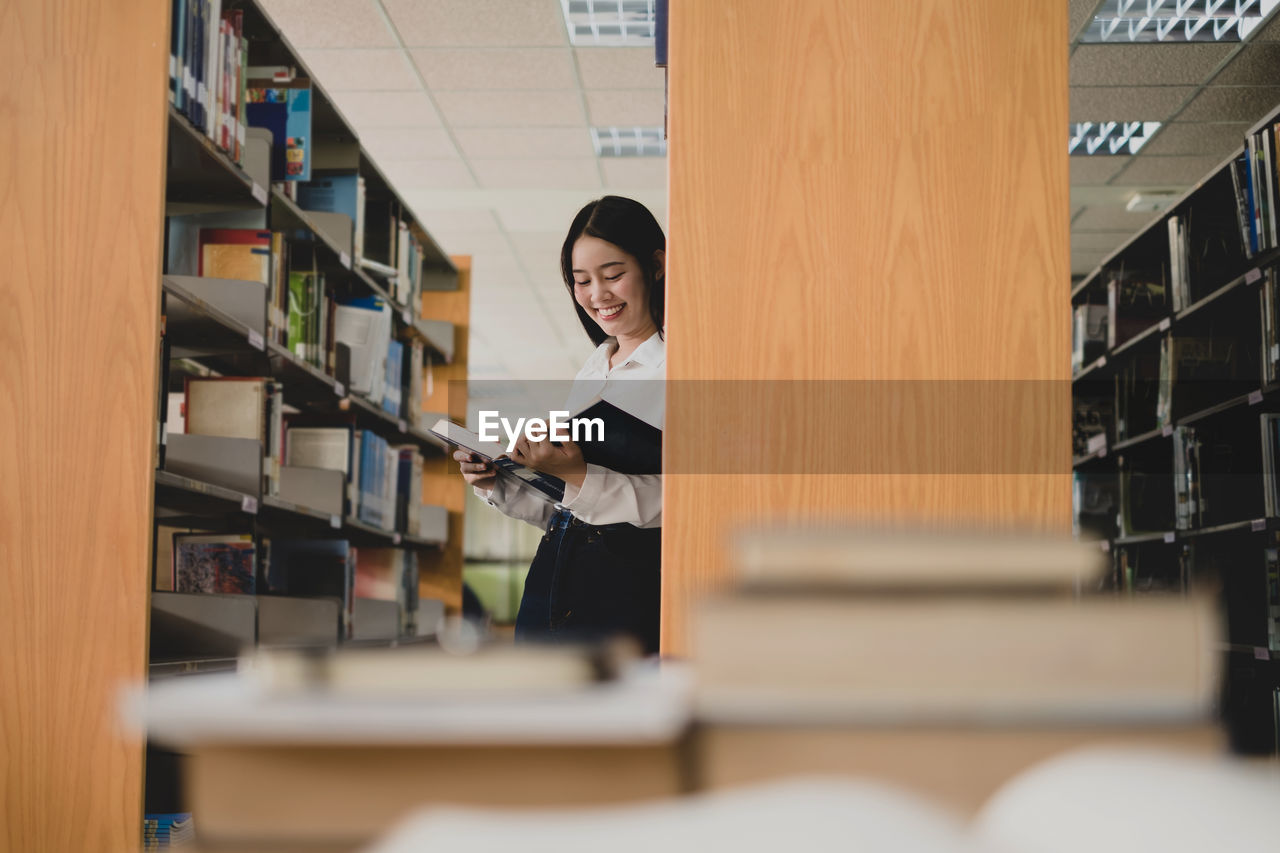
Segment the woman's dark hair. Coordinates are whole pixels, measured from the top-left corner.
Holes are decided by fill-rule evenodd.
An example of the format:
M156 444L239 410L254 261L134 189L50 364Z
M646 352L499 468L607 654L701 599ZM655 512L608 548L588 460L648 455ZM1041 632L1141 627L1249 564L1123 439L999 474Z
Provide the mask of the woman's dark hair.
M632 199L616 196L606 196L585 205L574 218L561 251L562 275L580 321L590 338L597 346L607 340L607 335L576 301L572 268L572 250L578 238L585 235L598 238L614 245L634 257L641 269L647 296L649 313L661 337L665 322L665 276L658 277L654 253L659 250L665 251L665 237L658 222L645 206Z

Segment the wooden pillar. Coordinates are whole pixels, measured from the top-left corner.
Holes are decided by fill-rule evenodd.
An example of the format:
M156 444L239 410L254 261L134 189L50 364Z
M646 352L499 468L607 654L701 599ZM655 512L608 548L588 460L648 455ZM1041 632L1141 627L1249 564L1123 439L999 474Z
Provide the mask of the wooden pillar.
M1070 520L1068 253L1067 12L1057 0L916 0L887 4L870 0L672 2L670 9L669 132L670 204L663 634L665 652L686 653L686 611L692 599L730 577L723 544L732 526L767 519L826 516L879 521L962 521L990 528L1015 524L1064 531ZM792 380L876 380L875 386L795 386ZM706 474L721 460L748 456L752 461L735 474ZM942 406L978 379L972 406ZM842 447L883 464L863 468L840 457ZM781 380L747 392L722 380Z
M5 163L0 180L0 304L0 620L0 849L38 851L137 850L141 839L143 748L141 741L122 733L117 711L120 688L145 679L151 510L156 432L159 286L162 260L163 185L166 120L169 0L10 0L0 14L0 76L4 102L0 141Z
M460 612L462 604L462 575L464 560L464 512L467 487L450 452L443 455L430 455L424 461L423 502L448 507L448 544L438 552L421 552L420 557L420 596L444 600L450 612ZM423 411L446 414L458 423L465 422L467 411L467 371L469 343L471 261L470 256L454 256L450 258L458 270L458 289L450 291L423 291L421 313L425 317L452 322L455 327L455 357L450 365L434 365L431 394L424 393Z

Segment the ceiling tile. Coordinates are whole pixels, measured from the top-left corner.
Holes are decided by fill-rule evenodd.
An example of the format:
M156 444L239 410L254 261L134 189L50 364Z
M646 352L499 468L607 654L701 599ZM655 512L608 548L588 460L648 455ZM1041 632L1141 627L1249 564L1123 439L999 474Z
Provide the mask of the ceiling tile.
M442 158L438 159L420 159L389 162L387 168L389 181L400 191L427 189L466 189L475 187L476 183L465 161L459 158Z
M1120 206L1104 205L1087 207L1082 214L1071 223L1072 233L1087 231L1126 231L1131 234L1136 233L1141 228L1150 223L1153 214L1146 212L1129 212Z
M462 50L444 49L414 49L410 53L430 90L541 89L578 89L578 82L574 71L571 50L565 48L487 48Z
M1213 86L1230 85L1263 86L1276 83L1277 71L1280 66L1280 43L1259 43L1249 42L1212 81Z
M1239 146L1249 125L1245 123L1190 123L1176 122L1162 126L1153 138L1144 145L1141 154L1146 155L1212 155L1221 159L1226 157L1234 147Z
M1149 156L1144 153L1132 158L1131 164L1112 182L1115 184L1157 186L1166 187L1183 187L1191 185L1207 175L1223 158L1215 155L1207 156Z
M1070 122L1101 121L1165 121L1196 92L1196 87L1154 86L1071 86L1070 91Z
M1070 84L1074 85L1199 85L1234 49L1234 45L1210 43L1156 45L1080 45L1070 57Z
M432 46L449 47L472 46L556 46L568 44L565 21L558 0L381 0L406 47Z
M1075 40L1090 21L1093 13L1099 6L1099 0L1069 0L1069 25L1068 32L1069 40Z
M284 33L291 44L298 48L398 47L397 42L385 19L377 7L377 0L264 0L263 4L268 14Z
M1071 252L1101 252L1108 253L1112 251L1133 235L1134 231L1082 232L1073 230L1070 241Z
M403 51L396 49L312 49L303 51L304 60L321 85L330 92L358 90L380 91L397 90L417 90L421 88L414 69Z
M644 188L665 189L667 185L667 161L665 157L601 158L600 163L604 174L606 187L613 189L623 189Z
M555 158L562 157L572 158L593 157L594 151L589 132L585 126L575 128L461 128L455 131L455 138L465 157L475 159Z
M1070 164L1070 185L1098 185L1105 184L1121 170L1131 158L1122 156L1073 156L1069 158Z
M394 127L398 128L441 127L440 118L426 93L420 90L414 91L385 91L335 92L334 98L339 108L359 134L366 129Z
M374 128L360 132L361 141L379 164L402 160L440 159L456 157L458 153L445 130L428 128Z
M580 47L574 49L582 87L586 89L665 89L665 70L654 66L655 56L653 48Z
M417 202L414 197L421 193L407 193L406 200L413 206L418 219L431 234L441 233L482 232L500 233L500 225L492 211L487 209L431 209ZM430 199L430 194L420 201L426 201Z
M473 160L471 164L482 186L490 188L553 189L595 189L601 187L596 158L585 159L567 159Z
M586 91L586 98L589 118L591 126L663 126L665 115L665 93L660 90L630 90L626 91Z
M1252 123L1262 118L1280 102L1280 87L1223 87L1213 86L1205 89L1176 117L1180 121L1218 122L1234 121Z
M444 229L431 232L435 237L452 252L485 257L487 263L499 260L513 265L517 263L506 235L499 230L476 231Z
M460 91L448 91L435 93L436 102L446 122L454 127L581 127L585 121L580 94L575 91L539 91L522 92Z

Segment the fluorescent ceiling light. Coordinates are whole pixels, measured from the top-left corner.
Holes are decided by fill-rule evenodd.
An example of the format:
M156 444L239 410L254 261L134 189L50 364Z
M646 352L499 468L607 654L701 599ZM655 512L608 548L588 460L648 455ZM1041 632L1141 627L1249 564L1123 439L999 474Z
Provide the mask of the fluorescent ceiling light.
M595 152L598 157L661 157L666 155L666 141L661 127L591 127L590 131Z
M655 0L560 0L571 44L578 46L642 46L654 44L656 23Z
M1080 40L1086 43L1175 43L1198 42L1241 42L1280 6L1280 0L1103 0Z
M1131 155L1137 153L1161 126L1161 122L1136 122L1108 121L1076 123L1071 125L1069 140L1069 154L1077 156L1102 155Z

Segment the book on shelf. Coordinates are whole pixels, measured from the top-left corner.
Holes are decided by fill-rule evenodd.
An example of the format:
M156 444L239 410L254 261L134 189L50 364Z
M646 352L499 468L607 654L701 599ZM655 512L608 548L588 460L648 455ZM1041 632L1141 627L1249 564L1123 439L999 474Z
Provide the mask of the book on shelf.
M1083 456L1106 447L1108 435L1114 416L1114 400L1106 397L1086 397L1078 396L1073 399L1072 451L1074 456Z
M143 851L174 849L194 846L195 838L193 819L190 812L181 813L148 813L143 816Z
M1256 238L1253 228L1253 200L1250 184L1250 171L1247 155L1242 155L1230 161L1229 170L1234 193L1236 226L1243 254L1248 259L1252 259L1257 251Z
M325 363L322 346L322 328L327 296L324 273L316 268L314 246L309 253L291 251L289 256L287 316L288 320L286 346L294 355L317 368L324 369Z
M419 572L416 552L407 549L362 547L358 549L354 587L354 594L357 599L371 599L396 603L398 610L398 637L411 636L418 599L417 591Z
M415 536L420 536L422 532L422 501L425 460L418 445L394 445L390 448L396 452L398 459L396 481L396 529Z
M1107 306L1087 304L1073 307L1073 330L1072 371L1079 371L1084 365L1093 361L1105 353L1107 346L1107 333L1108 327Z
M662 430L600 398L596 397L570 415L570 420L597 421L600 427L594 434L603 438L578 442L585 462L629 474L661 474L662 450ZM565 485L562 479L529 468L509 458L503 444L498 441L486 441L478 434L445 418L441 418L429 429L433 434L455 447L470 452L484 461L492 462L499 478L518 489L545 502L558 503L564 500Z
M384 391L381 403L383 410L399 418L402 413L402 393L401 386L404 369L404 346L400 341L392 339L387 342L387 353L385 361L385 372Z
M1236 378L1236 339L1220 337L1190 337L1167 335L1161 339L1158 397L1157 402L1157 425L1161 427L1170 426L1179 415L1194 411L1213 402L1216 394L1220 394L1220 383Z
M310 153L313 142L312 131L311 84L308 78L292 76L287 79L276 73L269 77L253 77L252 72L260 73L261 69L250 66L246 90L246 120L250 126L262 127L271 131L273 138L271 178L273 182L283 181L289 183L311 180Z
M1277 286L1275 268L1269 267L1263 272L1263 278L1259 291L1259 304L1261 324L1261 344L1260 363L1262 367L1262 377L1264 384L1272 384L1280 381L1280 301L1277 297Z
M1190 261L1186 222L1186 215L1169 217L1167 224L1170 264L1170 285L1172 293L1172 307L1176 313L1191 304L1189 275L1190 271Z
M346 345L350 351L350 390L366 396L375 404L381 404L387 382L386 362L392 335L393 318L390 307L383 299L377 296L343 301L335 308L334 333L335 341Z
M256 559L257 549L251 534L197 534L175 533L173 537L173 550L175 569L176 591L182 593L220 593L253 594L256 590L257 563Z
M183 409L185 420L185 434L257 440L262 446L265 493L276 494L278 490L279 467L282 461L284 442L283 410L284 406L283 385L266 377L186 377Z
M269 285L271 280L273 235L270 231L247 229L200 228L198 235L198 275L204 277L253 281Z
M309 181L299 183L297 190L298 203L305 210L331 213L343 215L350 220L347 230L352 248L351 255L357 262L362 258L365 226L365 182L363 177L355 172L320 171L316 170Z
M1277 475L1276 465L1280 457L1280 414L1261 414L1260 419L1262 474L1262 486L1264 498L1265 516L1270 517L1280 516L1280 479Z
M1269 651L1280 652L1280 550L1275 547L1264 548L1264 596L1267 631L1267 647Z

